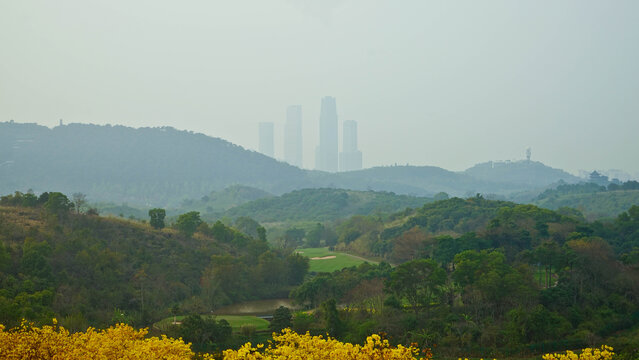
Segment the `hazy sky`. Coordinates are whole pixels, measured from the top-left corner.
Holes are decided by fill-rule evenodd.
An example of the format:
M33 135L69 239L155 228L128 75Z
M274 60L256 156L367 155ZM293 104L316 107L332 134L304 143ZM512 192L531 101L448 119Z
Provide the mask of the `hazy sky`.
M313 168L321 96L336 96L340 121L357 120L365 167L390 164L434 165L458 171L483 161L524 158L525 149L532 146L532 159L574 172L580 169L620 169L639 174L639 1L563 1L289 0L200 0L180 1L0 0L0 121L35 122L51 127L63 121L134 126L171 126L220 137L254 150L257 146L259 121L275 122L277 158L283 155L282 133L287 105L298 104L303 106L304 166Z

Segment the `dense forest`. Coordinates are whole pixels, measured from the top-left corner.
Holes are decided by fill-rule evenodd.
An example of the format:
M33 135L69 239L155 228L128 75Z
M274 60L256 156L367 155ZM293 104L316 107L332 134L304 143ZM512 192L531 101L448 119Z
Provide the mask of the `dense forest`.
M136 325L147 325L175 313L190 314L179 329L170 328L165 331L217 347L232 344L229 324L201 317L217 307L246 300L289 297L309 311L293 312L284 307L275 312L272 324L273 331L289 327L298 332L327 333L343 341L362 343L371 333L382 333L394 344L416 344L422 348L434 348L442 356L509 356L540 353L607 343L613 345L622 359L635 359L639 345L639 206L633 206L610 222L588 222L579 211L565 208L557 211L503 201L487 200L480 196L446 199L386 215L359 215L318 226L317 233L302 234L301 242L268 242L265 229L256 221L247 217L230 227L219 222L208 224L194 211L181 214L170 227L165 227L165 210L153 208L144 222L97 216L95 209L82 208L59 192L39 194L17 193L0 198L0 267L2 323L12 325L25 318L44 324L55 315L67 328L80 330L89 325L104 326L122 321ZM377 264L366 263L331 273L308 273L309 260L293 250L312 240L315 246L327 245L344 251L383 260Z
M391 213L410 207L420 207L425 203L433 201L432 198L410 196L384 192L362 191L356 191L337 189L325 188L321 189L307 189L295 191L276 197L259 199L230 209L222 214L231 218L243 217L251 217L261 222L296 221L315 221L320 222L331 221L357 214L362 215L371 215L377 213Z
M463 353L506 356L523 352L532 353L591 345L604 341L613 342L630 358L635 358L639 340L639 206L634 206L609 223L587 222L578 211L567 209L557 212L532 206L476 198L443 200L425 205L421 208L398 213L384 220L374 216L355 216L337 225L338 244L334 247L363 255L374 255L395 264L363 265L330 274L315 274L291 294L295 299L312 307L333 299L351 309L342 313L339 333L350 341L360 341L366 332L384 331L405 342L416 342L423 346L438 344L438 351L454 356Z
M122 321L137 325L147 325L169 315L172 307L177 306L185 313L207 313L219 306L245 300L286 296L293 286L301 283L308 268L308 259L294 253L289 249L276 249L269 247L264 236L250 237L219 222L211 225L201 221L197 212L186 213L179 217L173 228L164 228L159 216L148 224L98 216L90 209L83 215L65 195L55 192L38 195L18 193L0 198L0 213L0 323L10 327L19 324L21 318L47 322L55 315L65 327L82 330L88 326L102 326Z

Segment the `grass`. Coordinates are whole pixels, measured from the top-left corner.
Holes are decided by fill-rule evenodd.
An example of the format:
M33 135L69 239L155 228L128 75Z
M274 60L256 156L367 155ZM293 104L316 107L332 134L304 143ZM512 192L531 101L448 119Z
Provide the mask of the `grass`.
M327 247L322 248L312 248L298 249L297 252L310 258L310 272L331 272L342 269L347 267L356 266L365 262L373 263L377 263L377 262L360 258L344 253L332 251L329 251ZM326 257L329 256L334 256L336 258L319 260L313 260L314 257Z
M223 319L227 321L231 326L234 332L239 332L243 325L251 325L255 326L255 331L264 331L268 329L269 323L267 320L253 316L233 315L203 315L202 318L209 318L214 317L218 321ZM171 316L160 321L154 324L154 327L158 329L164 329L172 323L175 317ZM175 319L179 322L186 317L184 316L176 316Z

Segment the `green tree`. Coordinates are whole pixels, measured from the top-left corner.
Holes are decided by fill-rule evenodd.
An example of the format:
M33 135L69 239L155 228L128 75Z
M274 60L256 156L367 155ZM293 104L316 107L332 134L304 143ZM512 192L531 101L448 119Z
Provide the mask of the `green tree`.
M286 230L284 237L284 248L295 248L300 245L305 235L305 231L302 229L295 228L291 228Z
M204 318L199 315L190 315L183 319L179 332L180 336L186 341L199 344L210 344L215 345L219 348L223 348L223 346L230 338L232 334L232 329L229 323L224 319L217 321L211 318Z
M446 282L446 273L434 260L428 259L418 259L400 265L395 268L386 284L386 288L391 292L402 298L406 299L417 314L422 307L427 307L432 303L438 300L440 293L440 287Z
M257 232L258 238L260 241L267 242L266 230L263 226L259 226L256 230Z
M67 197L67 196L59 192L53 192L48 194L47 200L45 204L44 202L44 207L48 213L56 216L59 218L65 218L74 207L74 205Z
M21 260L21 272L26 275L32 276L40 279L46 283L53 279L52 270L48 259L52 250L48 243L44 242L37 242L31 238L26 238L23 249L23 254Z
M165 209L159 208L154 208L149 210L148 214L150 218L150 224L153 228L157 229L161 229L165 227L165 223L164 221L166 214L166 213Z
M258 229L262 226L258 222L251 218L246 216L242 216L237 218L234 222L234 228L247 235L254 238L258 238L259 234Z
M277 309L276 309L273 315L273 319L270 324L269 329L274 332L280 332L286 328L290 328L292 324L292 315L289 308L281 306Z
M334 337L339 337L343 330L343 324L339 316L339 312L336 305L336 300L333 298L326 301L321 304L321 308L326 328L327 333Z
M288 270L288 283L291 285L297 285L302 283L308 271L310 266L309 262L309 258L300 254L296 253L292 253L286 258L287 262Z
M200 218L200 213L196 211L193 211L186 213L179 216L174 226L181 232L188 236L192 236L194 234L198 227L202 222Z
M317 223L308 233L306 239L306 245L307 247L314 248L319 247L325 230L324 226L321 223Z

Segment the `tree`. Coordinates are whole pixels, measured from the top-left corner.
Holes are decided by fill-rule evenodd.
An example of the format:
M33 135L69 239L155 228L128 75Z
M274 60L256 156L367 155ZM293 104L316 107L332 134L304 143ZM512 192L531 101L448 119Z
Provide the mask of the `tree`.
M44 203L44 207L48 213L56 216L59 218L66 217L71 210L75 206L67 197L67 196L59 192L53 192L48 194L47 199L48 200ZM42 193L41 197L44 195Z
M323 225L320 223L318 223L308 232L306 240L306 246L310 248L314 248L319 247L325 230Z
M86 195L82 193L78 192L79 193L74 193L72 196L73 201L75 205L77 215L78 214L80 214L82 209L86 204Z
M177 220L175 226L178 230L188 236L192 236L195 232L198 227L202 222L200 218L200 213L196 211L192 211L187 213L180 215Z
M454 259L456 267L452 275L453 279L463 288L462 301L474 312L475 316L486 316L499 317L515 305L525 306L536 301L538 294L532 278L532 271L526 266L514 268L506 262L506 256L498 250L467 250L456 255Z
M336 301L333 297L321 304L321 308L325 322L326 330L330 336L335 337L339 337L343 329L343 323L339 317L339 313L336 306Z
M302 283L307 273L310 266L309 263L309 258L300 254L296 253L291 253L286 259L288 267L288 283L291 285L297 285Z
M305 235L305 231L302 229L295 228L291 228L286 230L284 238L284 247L287 248L294 248L300 245Z
M199 315L190 315L182 320L179 333L183 339L190 342L202 344L211 343L216 345L221 348L230 337L232 333L232 329L229 323L224 319L217 321L211 318L203 318Z
M178 312L179 314L180 309L178 305L176 304L171 307L171 312L173 316L173 324L177 324L177 319L176 319Z
M440 291L440 286L444 284L446 279L446 273L434 260L428 259L418 259L400 265L395 268L386 284L387 289L401 298L405 298L409 302L416 314L419 313L420 307L427 307L438 298Z
M253 219L245 216L242 216L237 218L234 222L234 227L241 232L245 234L254 238L258 238L259 234L259 228L261 227L259 223Z
M267 242L266 230L263 226L259 226L256 230L258 235L258 238L260 241Z
M159 208L154 208L149 210L148 214L150 218L150 224L153 228L157 229L161 229L165 227L165 223L164 221L166 214L166 213L165 209Z
M286 328L290 328L292 324L292 315L288 307L281 306L277 309L276 309L273 315L273 319L270 324L269 329L274 332L280 332Z

